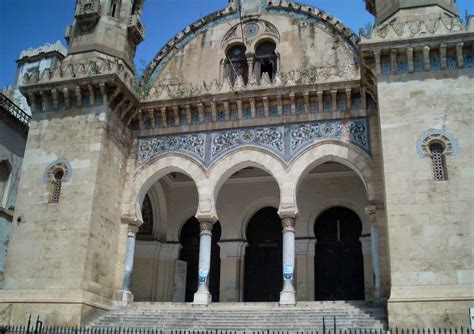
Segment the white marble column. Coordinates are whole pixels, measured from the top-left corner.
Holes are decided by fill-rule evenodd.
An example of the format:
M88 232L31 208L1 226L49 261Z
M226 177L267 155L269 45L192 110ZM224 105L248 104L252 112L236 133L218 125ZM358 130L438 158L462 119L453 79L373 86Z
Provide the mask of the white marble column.
M283 231L283 288L280 294L280 305L296 305L296 295L294 285L295 259L295 217L285 217L282 219Z
M374 274L374 300L378 300L380 297L381 277L378 250L378 233L377 229L376 206L374 205L368 205L365 209L367 215L368 215L370 227L371 235L371 241L372 263L372 267Z
M209 291L209 278L211 258L211 252L212 234L213 222L204 221L199 223L200 225L200 237L199 258L198 281L198 290L194 295L194 299L193 303L199 305L207 305L211 303L212 297Z
M131 219L122 220L128 224L127 243L126 247L125 260L124 272L123 285L123 293L122 302L133 302L133 295L130 290L131 280L131 274L132 276L134 258L135 248L136 234L138 231L139 227L143 222L137 219Z

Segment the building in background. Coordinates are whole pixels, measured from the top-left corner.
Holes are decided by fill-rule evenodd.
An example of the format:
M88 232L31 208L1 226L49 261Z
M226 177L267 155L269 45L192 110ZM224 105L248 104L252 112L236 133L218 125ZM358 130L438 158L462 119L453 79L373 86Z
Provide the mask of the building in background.
M337 313L344 328L367 327L433 327L466 326L474 299L474 272L472 254L473 186L474 19L462 24L452 0L366 0L367 9L377 18L375 26L358 36L332 15L300 3L259 0L230 0L228 6L187 26L159 50L138 82L134 79L133 60L136 47L144 39L140 0L77 0L72 26L66 27L67 55L58 48L48 68L25 68L19 60L20 88L33 112L14 214L3 288L0 292L1 314L7 324L23 324L28 314L39 314L45 325L150 326L168 329L239 329L254 318L268 330L316 329L324 312ZM156 304L132 303L150 300Z

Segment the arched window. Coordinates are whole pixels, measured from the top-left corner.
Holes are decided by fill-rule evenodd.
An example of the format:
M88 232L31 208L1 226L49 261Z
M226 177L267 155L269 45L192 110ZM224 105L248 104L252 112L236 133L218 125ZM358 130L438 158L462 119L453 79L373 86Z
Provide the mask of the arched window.
M51 202L54 203L59 203L62 185L63 180L64 176L64 171L61 169L59 169L53 172L54 179L53 182L53 190L51 196Z
M10 174L10 170L9 166L6 161L1 161L0 164L0 207L6 206L6 202L8 197L8 184Z
M276 46L274 42L269 41L265 41L257 45L255 52L256 56L256 60L254 70L256 77L260 79L264 73L267 73L271 81L272 81L277 71L277 57L275 52Z
M137 238L144 237L148 237L152 236L153 230L153 211L151 202L150 198L147 193L144 200L141 211L142 215L143 223L139 228L139 230L137 233Z
M231 47L226 54L225 72L226 78L228 78L233 85L238 76L242 77L245 83L247 83L248 75L248 64L245 55L246 47L239 45Z
M429 144L429 150L431 154L433 174L434 181L447 181L447 173L444 152L445 151L444 147L441 143L436 142Z
M119 18L120 8L120 0L112 0L110 5L109 14L110 16L115 18Z

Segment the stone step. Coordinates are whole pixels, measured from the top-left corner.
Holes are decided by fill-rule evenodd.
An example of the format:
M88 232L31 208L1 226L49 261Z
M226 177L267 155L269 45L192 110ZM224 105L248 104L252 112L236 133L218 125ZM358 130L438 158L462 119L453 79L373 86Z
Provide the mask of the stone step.
M156 303L133 303L126 307L113 310L96 319L90 325L94 327L151 328L169 331L174 330L210 330L259 331L269 330L276 331L311 331L322 330L324 316L327 329L332 328L333 324L333 317L336 316L337 329L361 328L380 329L386 329L386 310L366 302L337 302L307 302L299 303L295 306L280 306L276 303L215 303L208 306L197 306L190 304Z

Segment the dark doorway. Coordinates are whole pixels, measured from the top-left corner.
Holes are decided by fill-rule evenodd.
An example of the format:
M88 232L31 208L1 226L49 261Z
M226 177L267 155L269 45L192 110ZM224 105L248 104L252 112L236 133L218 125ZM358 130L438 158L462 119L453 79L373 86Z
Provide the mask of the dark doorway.
M249 302L273 302L278 301L282 286L282 231L281 220L277 213L277 209L271 207L267 207L258 211L251 219L247 227L246 235L249 244L247 247L245 256L244 293L244 301Z
M198 221L195 217L191 217L184 225L181 231L180 240L181 245L183 246L180 253L180 260L187 262L186 288L185 299L186 302L192 302L198 287L199 246L200 244L200 230ZM221 234L221 227L219 222L215 222L212 233L211 264L209 282L209 289L212 296L212 302L219 302L220 265L220 249L217 243L219 241Z
M333 207L323 212L316 221L315 226L315 234L317 241L315 251L315 300L363 300L365 296L364 287L364 279L362 249L359 239L362 229L362 223L356 213L349 209L341 207Z

